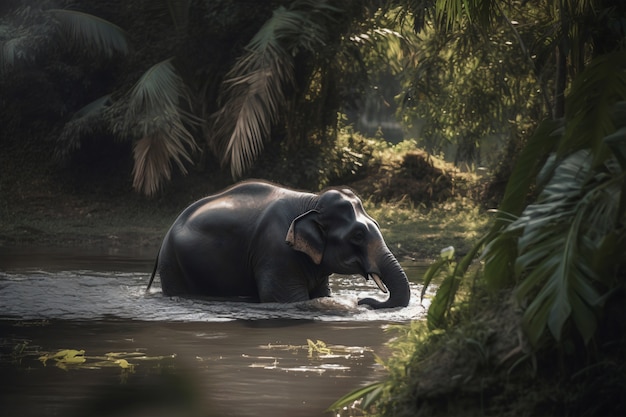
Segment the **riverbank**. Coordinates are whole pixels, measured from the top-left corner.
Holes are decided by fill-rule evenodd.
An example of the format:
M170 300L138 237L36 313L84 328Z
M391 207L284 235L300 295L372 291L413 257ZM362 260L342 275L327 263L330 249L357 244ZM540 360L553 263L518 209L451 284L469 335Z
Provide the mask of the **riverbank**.
M13 191L11 195L3 194L0 221L0 247L33 246L45 247L152 248L157 249L164 235L180 211L192 202L204 195L199 188L151 199L131 193L109 193L85 192L77 193L55 184L48 187L31 188L26 192ZM459 254L464 254L485 230L489 217L472 201L460 199L429 208L415 206L409 202L383 203L364 202L367 211L379 222L388 245L398 258L423 259L435 259L443 247L454 246Z

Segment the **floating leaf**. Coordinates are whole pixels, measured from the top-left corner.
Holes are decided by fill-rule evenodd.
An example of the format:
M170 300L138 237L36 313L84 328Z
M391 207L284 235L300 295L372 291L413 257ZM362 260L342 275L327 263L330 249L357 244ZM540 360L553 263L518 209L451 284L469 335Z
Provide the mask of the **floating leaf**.
M52 355L48 354L42 355L39 359L45 367L48 360L53 359L56 361L57 366L62 366L68 364L80 364L85 362L85 351L83 350L63 349L65 350L60 350Z
M319 354L326 355L332 354L332 353L331 349L327 347L326 343L320 340L315 341L314 343L311 339L307 339L309 357L312 357L314 352Z
M113 362L118 365L122 368L125 369L134 367L126 360L124 359L118 359Z

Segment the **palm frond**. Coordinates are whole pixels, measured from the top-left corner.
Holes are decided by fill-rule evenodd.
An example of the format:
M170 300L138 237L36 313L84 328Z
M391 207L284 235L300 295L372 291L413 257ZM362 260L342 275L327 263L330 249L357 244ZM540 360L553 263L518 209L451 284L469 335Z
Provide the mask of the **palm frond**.
M613 176L592 171L592 154L587 150L579 150L561 161L535 203L528 206L519 219L509 226L510 231L522 231L518 241L518 255L515 265L516 273L523 278L515 290L519 300L530 300L524 315L524 323L531 342L537 344L547 328L556 340L561 340L563 327L570 316L584 341L588 342L594 334L596 326L595 309L603 302L598 287L599 277L594 269L594 255L605 239L616 227L621 183Z
M170 58L153 66L141 77L130 92L125 128L126 132L133 132L140 138L135 144L134 152L135 164L133 171L133 187L148 195L152 195L159 189L163 182L171 178L172 160L182 172L186 173L185 162L191 162L191 152L197 151L198 147L188 127L197 123L197 119L183 107L183 103L187 106L191 106L191 98L183 81L177 73Z
M133 186L136 190L140 191L149 196L154 195L160 188L164 182L171 180L172 170L172 161L178 166L182 173L186 173L185 162L191 162L191 158L186 148L183 144L172 137L176 135L182 136L186 133L180 131L180 126L172 126L172 130L168 132L164 131L158 132L153 135L146 135L136 142L133 149L133 154L135 162L133 169Z
M74 114L73 118L75 119L101 113L103 110L105 108L111 104L111 96L112 95L108 94L103 96L96 99L84 106L76 112Z
M52 9L47 11L60 23L61 27L73 41L91 48L95 52L104 52L107 56L111 56L115 52L127 54L129 50L125 32L118 26L110 22L93 15L77 11L58 9Z
M223 96L227 99L215 118L217 130L216 135L223 143L223 162L230 165L233 177L238 177L252 164L263 148L264 141L270 132L271 126L279 120L279 115L287 100L286 91L292 88L294 83L294 56L300 48L312 51L324 44L326 29L318 20L331 19L329 13L338 10L324 3L308 0L297 0L287 8L281 7L274 11L273 15L263 26L246 47L246 52L236 63L226 77Z
M407 18L412 18L412 27L415 33L419 33L427 26L429 21L435 20L435 7L436 0L420 0L416 1L412 1L406 2L405 6L398 9L398 17L401 22ZM389 6L393 7L395 6L392 2Z
M497 13L497 2L493 1L475 0L438 0L435 4L437 23L440 28L452 28L459 24L466 18L469 22L474 24L479 27L487 28L492 22Z
M180 110L179 104L181 99L190 104L190 95L182 79L175 70L171 58L156 64L147 70L136 83L130 92L129 111L135 114L163 113L163 109L176 110L182 114L186 112Z
M251 165L263 148L264 139L269 135L272 123L276 122L278 118L278 110L285 101L283 84L289 85L293 83L293 63L288 55L282 54L280 50L265 50L262 58L257 55L250 55L235 67L230 79L228 88L229 100L223 107L217 120L222 123L219 133L226 134L226 130L231 130L224 151L224 162L230 165L233 177L238 177Z

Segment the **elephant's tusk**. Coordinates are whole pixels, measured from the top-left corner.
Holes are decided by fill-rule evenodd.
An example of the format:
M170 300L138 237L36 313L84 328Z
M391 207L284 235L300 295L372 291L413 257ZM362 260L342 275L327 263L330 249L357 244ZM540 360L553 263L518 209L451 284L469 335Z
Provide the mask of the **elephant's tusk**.
M373 274L369 274L369 278L370 278L375 282L378 287L382 292L387 293L388 291L386 287L379 276L377 274L371 273Z

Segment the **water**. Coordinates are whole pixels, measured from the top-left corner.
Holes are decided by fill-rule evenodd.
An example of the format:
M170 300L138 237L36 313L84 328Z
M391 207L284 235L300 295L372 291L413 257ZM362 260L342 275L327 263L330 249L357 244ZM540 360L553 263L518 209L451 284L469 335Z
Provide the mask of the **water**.
M375 294L385 297L374 285L361 277L335 276L330 279L334 297L293 304L265 304L226 302L163 296L158 287L146 294L145 289L153 261L153 251L120 254L116 251L74 252L40 249L13 251L4 249L0 255L0 370L3 375L0 385L0 408L3 416L115 415L324 416L327 407L345 393L383 377L385 373L374 357L388 354L387 342L394 335L384 330L391 324L422 318L426 311L419 301L420 285L411 283L412 299L408 308L375 311L357 305L358 299ZM40 357L53 355L63 349L84 350L74 362L63 357L48 359L44 364ZM419 263L405 265L408 275L415 278L424 267Z

